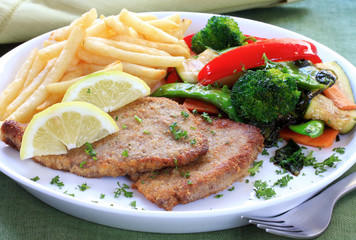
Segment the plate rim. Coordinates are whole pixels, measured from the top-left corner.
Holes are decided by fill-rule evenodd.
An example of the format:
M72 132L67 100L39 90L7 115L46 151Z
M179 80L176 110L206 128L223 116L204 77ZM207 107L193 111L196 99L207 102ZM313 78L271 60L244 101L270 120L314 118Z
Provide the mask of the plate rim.
M158 211L154 210L136 211L138 210L128 208L122 209L111 208L107 206L100 205L79 199L73 198L62 193L48 188L32 181L16 172L13 171L6 166L2 164L2 160L0 160L0 171L15 181L27 187L43 193L49 192L50 196L62 201L72 204L82 206L83 203L88 204L84 207L92 208L93 210L106 211L116 214L117 213L141 216L142 214L147 216L160 215L156 217L174 218L183 217L190 213L193 218L197 214L205 216L209 216L213 213L215 215L227 215L236 214L240 211L242 207L233 207L221 209L184 211ZM312 194L326 186L338 178L354 165L356 161L356 155L346 160L341 167L339 167L325 178L303 190L307 194ZM254 23L260 25L260 24L269 26L283 32L287 32L301 38L312 42L318 46L318 51L321 47L324 51L331 52L341 60L342 64L355 71L356 69L351 63L339 54L324 45L305 36L287 29L267 23L249 19L231 16L238 22L240 20ZM21 52L26 49L26 47L48 36L53 31L50 31L25 42L15 48L4 55L0 59L0 73L1 71L1 67L5 65L6 61L12 58L16 53ZM292 200L300 194L301 190L286 197L279 197L261 202L256 205L247 206L243 207L248 210L244 212L254 211L258 208L267 208L278 204ZM158 15L165 15L173 13L177 13L183 16L188 15L200 16L208 17L220 14L185 12L163 11L165 12L149 12ZM254 207L254 209L248 209Z

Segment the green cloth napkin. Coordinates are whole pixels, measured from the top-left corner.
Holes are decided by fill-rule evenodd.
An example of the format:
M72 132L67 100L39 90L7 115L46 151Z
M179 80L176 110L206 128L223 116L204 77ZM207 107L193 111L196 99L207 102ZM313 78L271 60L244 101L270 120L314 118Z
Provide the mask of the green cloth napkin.
M78 17L83 13L94 7L97 9L98 13L106 16L118 14L122 8L126 8L131 11L136 12L159 11L179 11L202 12L223 13L258 7L265 7L285 3L297 1L297 0L224 0L135 0L127 1L123 0L65 0L0 0L0 43L4 43L19 42L27 40L46 32L69 24L74 19Z
M56 240L79 239L138 239L159 240L163 239L176 240L200 239L209 240L265 240L276 240L287 239L266 233L254 226L247 226L222 231L188 234L168 234L146 233L117 229L93 223L76 218L61 212L51 207L34 197L5 175L0 172L0 240L15 240L20 239L28 240L47 239ZM356 10L356 0L306 0L278 7L248 10L237 12L230 12L229 15L257 20L286 28L309 37L327 46L342 55L354 65L356 65L356 47L355 43L356 33L356 20L355 16ZM341 199L336 205L331 224L325 233L316 239L321 240L356 240L356 207L356 190ZM344 176L356 171L355 164ZM0 45L1 50L5 45Z

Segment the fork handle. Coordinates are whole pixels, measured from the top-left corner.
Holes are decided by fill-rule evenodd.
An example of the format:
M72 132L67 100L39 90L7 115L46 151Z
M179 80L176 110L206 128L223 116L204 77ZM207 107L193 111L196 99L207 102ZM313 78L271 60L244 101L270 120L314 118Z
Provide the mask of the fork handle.
M334 199L333 203L335 203L337 201L346 194L350 192L356 188L356 171L348 176L322 191L324 199L325 198Z

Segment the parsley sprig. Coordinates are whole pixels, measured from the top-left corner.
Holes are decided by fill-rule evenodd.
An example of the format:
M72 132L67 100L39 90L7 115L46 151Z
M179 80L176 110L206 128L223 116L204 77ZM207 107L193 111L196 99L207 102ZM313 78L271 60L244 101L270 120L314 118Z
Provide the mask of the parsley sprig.
M258 180L256 181L255 181L253 185L254 185L255 189L254 190L258 199L262 198L266 200L267 200L275 196L276 194L276 193L273 188L269 187L266 181Z
M92 156L92 159L96 161L97 159L96 154L97 154L95 150L94 150L92 145L88 142L85 143L86 148L85 151L91 158Z
M117 198L122 195L128 198L132 198L133 196L133 192L130 192L126 190L130 188L127 184L123 184L123 186L121 186L119 182L117 182L118 188L116 188L114 193L114 197Z
M170 131L173 135L175 140L179 140L179 139L183 138L187 139L188 137L187 131L185 131L179 128L177 124L177 122L175 122L169 126L169 129Z
M248 168L248 171L252 177L253 176L258 172L259 172L259 170L262 166L263 165L263 161L262 160L260 161L254 161L253 164L253 168L252 166L249 170Z
M58 179L60 178L58 175L53 178L52 179L50 183L52 185L56 185L60 188L62 188L64 185L65 184Z

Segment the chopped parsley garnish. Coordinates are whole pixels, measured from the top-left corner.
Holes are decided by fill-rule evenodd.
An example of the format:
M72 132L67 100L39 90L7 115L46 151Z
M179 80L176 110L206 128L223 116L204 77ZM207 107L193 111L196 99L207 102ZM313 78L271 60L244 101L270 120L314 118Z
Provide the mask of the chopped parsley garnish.
M196 143L196 139L192 139L194 140L190 140L190 144L193 145L197 144Z
M198 114L198 111L195 109L193 109L192 112L194 114Z
M223 196L223 194L218 194L213 197L217 199L224 197Z
M83 168L84 164L88 163L86 162L88 161L82 161L80 164L80 168Z
M85 191L90 188L87 184L88 183L84 183L80 185L78 185L80 191Z
M177 171L178 167L178 160L176 159L174 159L175 168Z
M126 123L125 125L124 123L122 126L122 129L126 129L127 127Z
M64 183L59 181L59 176L58 175L56 176L51 180L50 184L52 185L56 185L60 188L62 188L64 185Z
M344 154L345 152L345 148L343 147L336 147L338 148L334 148L333 151L337 152L335 153Z
M306 156L304 154L301 147L292 140L289 140L287 145L276 151L275 157L271 157L271 161L285 169L289 171L294 175L297 176L300 172L303 166L311 166L316 169L315 174L318 175L321 173L326 171L326 167L333 167L335 162L342 161L334 154L322 162L317 162L317 160L312 156L313 152ZM342 154L345 150L342 148L335 148L334 151Z
M131 203L130 201L130 206L136 209L136 201L132 201Z
M189 116L189 114L187 112L183 111L182 110L181 114L186 120Z
M193 184L191 180L189 178L187 182L189 185Z
M92 156L92 159L96 161L97 159L96 155L96 151L94 150L92 145L88 142L86 142L85 144L86 148L85 151L91 158Z
M271 198L276 195L276 193L273 188L269 187L266 181L256 180L258 181L255 181L253 185L254 185L255 189L254 190L258 199L262 198L266 200L270 199Z
M268 151L266 149L262 149L264 150L260 153L263 155L269 155Z
M40 178L37 176L33 178L31 178L29 179L35 182L39 180Z
M115 118L116 122L118 120L118 116L116 116Z
M143 133L146 135L150 135L150 132L148 130L144 130Z
M159 174L159 172L157 171L152 171L150 176L149 177L153 179L155 179Z
M123 195L128 198L132 198L133 196L133 192L130 192L126 190L130 188L129 187L127 184L123 184L123 185L122 187L118 181L117 184L119 187L115 189L116 191L114 193L114 197L117 198L122 195Z
M280 170L276 170L276 172L275 170L276 174L280 174L281 175L286 173L288 172L284 169Z
M182 171L181 176L185 178L189 178L190 176L190 171L188 170L187 172L183 172Z
M89 87L87 90L88 95L89 94L91 93L91 89Z
M71 193L72 194L68 193L67 189L64 193L65 194L70 196L75 197L75 194Z
M169 126L170 131L173 135L175 140L178 140L182 138L188 138L188 136L187 131L184 131L177 126L177 122L175 122Z
M212 120L208 114L209 113L203 112L205 113L201 114L202 118L209 123L212 123Z
M142 119L140 118L136 115L134 115L135 120L139 123L142 123Z
M122 156L127 157L128 157L128 150L126 149L122 151Z
M100 199L104 199L105 198L105 194L101 193L100 195Z
M287 186L290 180L294 178L293 177L289 175L285 175L287 176L284 176L280 179L279 179L275 182L273 186L278 186L283 187Z
M337 157L334 153L333 155L326 159L322 162L319 163L319 162L314 163L313 166L316 170L315 169L315 174L318 175L326 171L326 167L334 167L334 163L342 160Z
M263 165L263 161L262 160L260 161L254 161L253 163L253 167L251 167L248 171L252 177L253 176L258 172L259 172L259 170L262 166Z
M235 190L235 188L233 185L232 187L226 190L231 191Z

